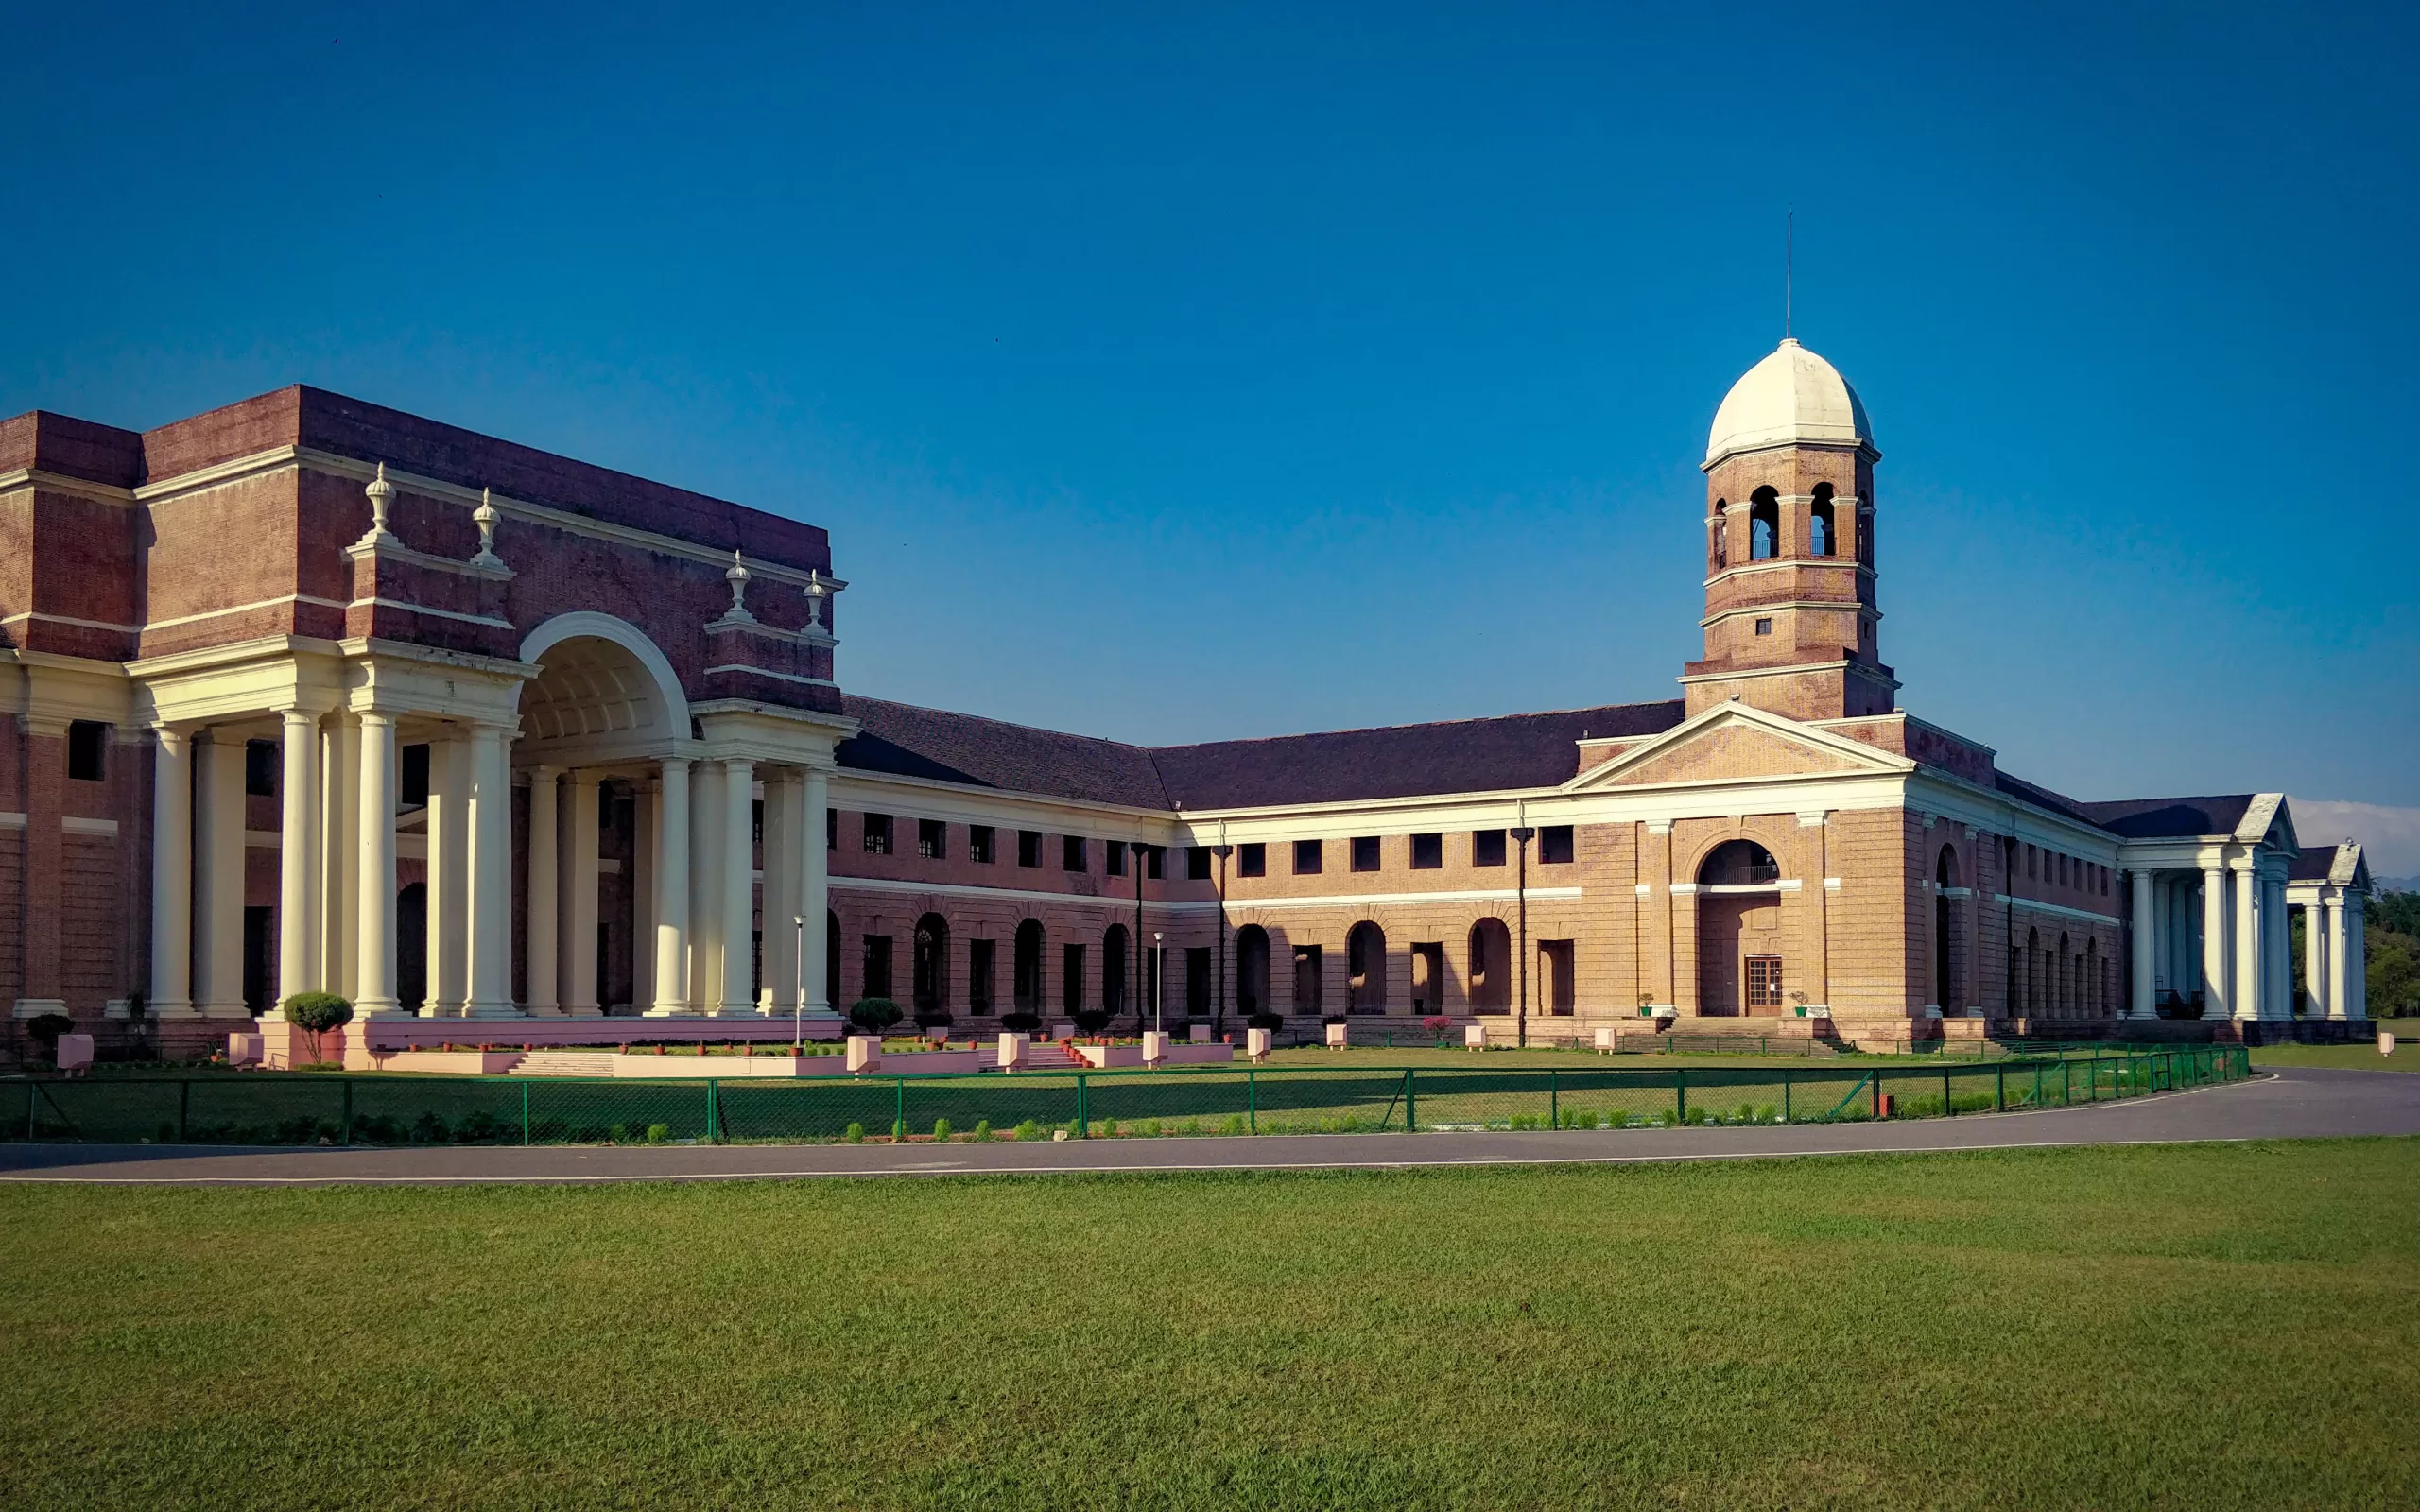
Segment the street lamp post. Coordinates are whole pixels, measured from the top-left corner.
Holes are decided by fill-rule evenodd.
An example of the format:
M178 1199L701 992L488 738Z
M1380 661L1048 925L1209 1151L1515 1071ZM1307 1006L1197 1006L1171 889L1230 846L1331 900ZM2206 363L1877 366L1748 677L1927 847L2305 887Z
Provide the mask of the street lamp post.
M796 946L794 952L795 988L794 993L794 1052L803 1054L803 1017L804 969L804 938L806 920L804 915L794 916L796 934Z
M1162 932L1153 932L1154 940L1151 980L1153 989L1154 1031L1164 1034L1165 961L1162 944L1164 936Z

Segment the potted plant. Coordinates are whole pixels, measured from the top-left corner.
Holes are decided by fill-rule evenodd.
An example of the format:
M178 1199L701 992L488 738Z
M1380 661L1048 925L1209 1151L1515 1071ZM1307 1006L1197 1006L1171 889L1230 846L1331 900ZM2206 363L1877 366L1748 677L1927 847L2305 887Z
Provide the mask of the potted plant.
M26 1022L26 1031L56 1062L58 1042L61 1036L71 1031L73 1027L72 1020L61 1014L45 1012L35 1015Z
M349 1023L354 1014L353 1005L340 995L322 991L309 991L288 995L280 1005L285 1022L308 1035L314 1063L325 1060L320 1040L322 1034Z

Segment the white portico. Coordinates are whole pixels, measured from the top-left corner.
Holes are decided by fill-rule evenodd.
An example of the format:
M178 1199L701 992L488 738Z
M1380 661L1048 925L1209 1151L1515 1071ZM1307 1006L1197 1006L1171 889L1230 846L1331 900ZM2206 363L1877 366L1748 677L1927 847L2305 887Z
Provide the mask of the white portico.
M596 1017L611 1009L600 991L599 878L622 867L598 853L600 792L609 786L636 803L638 843L630 858L627 977L644 986L621 1010L664 1016L825 1015L822 929L805 930L802 963L789 919L824 918L828 885L820 815L836 744L855 727L841 716L739 699L691 702L665 653L632 624L585 610L554 616L531 630L512 660L379 641L311 642L290 636L133 665L161 763L154 791L152 1008L162 1019L249 1017L243 983L246 845L277 853L275 995L324 988L352 998L361 1018ZM268 740L277 742L277 828L247 833L247 754ZM425 762L425 794L406 793L406 767ZM417 965L417 1003L401 990L405 961ZM761 878L765 935L761 971L756 950Z
M2252 1021L2293 1018L2287 891L2289 876L2300 852L2283 794L2258 794L2231 799L2162 800L2159 807L2102 819L2125 836L2118 866L2129 875L2131 968L2128 1017L2138 1019L2168 1017Z
M2303 911L2303 947L2299 993L2307 1013L2333 1020L2366 1019L2366 961L2363 902L2374 888L2360 846L2349 839L2337 845L2306 850L2296 861L2286 889L2287 906Z

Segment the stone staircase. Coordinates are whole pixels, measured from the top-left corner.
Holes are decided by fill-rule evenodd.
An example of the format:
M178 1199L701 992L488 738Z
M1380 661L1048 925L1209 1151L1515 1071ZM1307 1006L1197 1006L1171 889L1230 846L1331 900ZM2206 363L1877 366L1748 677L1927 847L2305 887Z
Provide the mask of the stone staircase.
M612 1078L619 1056L611 1052L560 1051L534 1051L525 1056L510 1074L514 1075L594 1078Z
M1057 1043L1037 1040L1026 1046L1026 1062L1021 1070L1038 1072L1059 1072L1089 1069L1088 1063L1060 1047Z

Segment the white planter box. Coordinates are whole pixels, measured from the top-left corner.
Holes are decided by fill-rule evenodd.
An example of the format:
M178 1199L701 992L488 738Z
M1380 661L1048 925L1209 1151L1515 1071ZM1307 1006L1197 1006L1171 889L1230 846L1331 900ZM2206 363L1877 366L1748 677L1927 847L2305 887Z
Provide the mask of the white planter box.
M1487 1042L1487 1035L1484 1025L1478 1023L1472 1023L1465 1026L1463 1033L1463 1041L1466 1048L1475 1051L1483 1050Z
M68 1033L60 1035L55 1047L55 1060L57 1068L62 1073L79 1070L89 1070L95 1058L95 1040L91 1034Z
M1349 1025L1340 1023L1325 1025L1325 1045L1331 1049L1343 1049L1349 1047Z
M1247 1031L1247 1054L1255 1064L1268 1058L1273 1044L1273 1031L1253 1028Z
M2379 1031L2377 1039L2377 1049L2382 1056L2390 1056L2394 1052L2396 1041L2395 1035L2388 1031Z
M1172 1037L1163 1032L1146 1031L1142 1037L1143 1062L1147 1065L1157 1065L1165 1063L1173 1043Z
M259 1034L234 1033L228 1037L227 1058L231 1065L260 1064L265 1058L265 1037Z
M1028 1063L1028 1052L1032 1040L1031 1034L1004 1032L999 1035L996 1064L1004 1069L1017 1069Z
M1144 1048L1138 1045L1089 1045L1078 1044L1071 1047L1075 1055L1095 1068L1142 1066L1145 1062Z
M1613 1053L1618 1049L1618 1031L1616 1027L1608 1025L1600 1025L1594 1030L1594 1047L1601 1054Z
M850 1036L847 1041L847 1068L851 1074L879 1070L882 1063L882 1042L878 1038L868 1036Z

